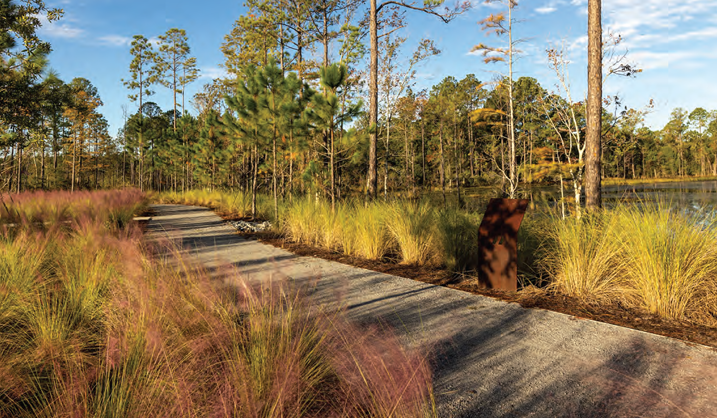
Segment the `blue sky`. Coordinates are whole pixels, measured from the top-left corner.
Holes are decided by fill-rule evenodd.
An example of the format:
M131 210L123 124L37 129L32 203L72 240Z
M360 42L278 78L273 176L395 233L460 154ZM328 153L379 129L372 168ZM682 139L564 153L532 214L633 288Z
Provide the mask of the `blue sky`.
M130 103L121 80L128 77L130 39L137 33L153 39L173 27L185 29L203 78L188 87L187 100L200 89L201 85L222 74L220 45L236 19L245 12L239 0L212 0L205 2L181 0L168 1L146 0L48 0L48 5L65 8L65 16L60 22L44 25L39 33L54 45L49 63L67 83L74 77L86 77L97 87L104 103L101 111L110 122L110 133L114 135L122 123L122 105L126 105L131 114L137 105ZM653 129L661 129L674 107L717 109L717 47L717 0L603 0L604 29L622 35L621 51L628 51L627 60L645 70L635 78L609 77L605 85L605 94L622 96L626 106L642 109L653 99L655 106L645 122ZM533 76L547 89L554 90L555 78L547 66L545 50L548 45L566 45L571 62L570 71L573 100L580 100L585 96L587 0L522 0L515 12L515 36L524 40L520 47L523 51L516 65L516 77ZM417 88L427 88L449 75L459 79L472 72L482 81L489 81L506 69L499 64L484 65L482 57L470 53L471 47L482 42L495 45L501 40L483 37L477 21L503 8L474 0L475 7L449 24L443 24L433 17L413 12L408 14L408 25L401 33L409 39L405 46L407 52L423 37L434 38L443 53L418 67ZM163 87L155 86L156 94L150 98L166 110L171 108L171 94Z

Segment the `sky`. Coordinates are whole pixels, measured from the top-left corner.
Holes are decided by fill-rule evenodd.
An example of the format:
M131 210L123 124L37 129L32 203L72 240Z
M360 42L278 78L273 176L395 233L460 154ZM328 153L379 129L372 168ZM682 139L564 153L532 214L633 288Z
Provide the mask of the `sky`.
M48 0L46 5L65 9L64 18L58 22L43 25L39 32L42 38L52 42L50 65L66 83L77 77L88 78L98 90L104 104L100 110L110 122L110 134L115 135L123 123L123 106L131 115L138 105L129 101L122 79L129 79L130 42L133 35L140 34L152 39L175 27L187 30L192 55L196 56L201 78L187 88L187 101L206 83L224 74L220 64L225 60L219 48L235 20L246 12L239 0L211 0L204 2L181 0ZM717 0L603 0L603 30L621 35L622 41L615 52L643 71L633 78L610 76L605 81L604 94L621 96L624 106L645 110L650 102L655 103L646 118L646 126L661 130L674 108L681 107L691 112L696 107L717 110ZM563 47L570 61L569 72L572 98L577 101L585 98L587 73L587 0L522 0L514 12L514 37L521 40L514 77L535 77L545 89L555 91L556 78L547 64L546 47ZM472 47L480 43L499 46L502 40L482 33L478 21L505 8L498 3L486 4L482 1L473 0L474 7L447 25L427 14L408 12L407 26L400 33L408 39L403 49L408 55L422 38L432 38L442 53L418 66L414 89L428 88L450 75L459 80L473 73L480 81L490 81L507 70L502 64L484 64L482 56L471 52ZM171 91L155 85L156 94L148 98L165 110L172 109ZM187 110L194 111L188 101Z

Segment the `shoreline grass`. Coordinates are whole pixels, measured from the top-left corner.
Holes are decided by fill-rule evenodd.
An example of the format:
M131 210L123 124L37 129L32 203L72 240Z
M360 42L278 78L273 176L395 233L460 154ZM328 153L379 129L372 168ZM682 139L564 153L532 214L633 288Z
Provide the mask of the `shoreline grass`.
M717 326L717 223L702 213L679 213L663 203L656 205L631 205L587 216L582 219L550 220L552 228L549 239L543 243L541 265L551 279L551 286L568 295L595 302L603 300L618 301L667 319L686 320L712 327Z

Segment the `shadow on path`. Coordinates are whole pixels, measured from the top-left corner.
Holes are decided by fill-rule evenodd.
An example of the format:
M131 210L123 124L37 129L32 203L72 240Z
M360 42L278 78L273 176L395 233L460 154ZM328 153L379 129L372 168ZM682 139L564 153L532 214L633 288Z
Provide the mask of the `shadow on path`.
M434 388L440 417L717 417L717 352L701 347L692 347L676 340L542 310L528 310L514 304L314 258L301 257L256 241L243 239L215 215L204 208L159 205L154 208L157 214L149 224L148 233L177 242L205 265L215 280L230 287L238 272L250 280L286 279L306 288L315 304L345 308L349 316L360 324L382 324L395 332L407 346L423 350L429 355L434 372Z

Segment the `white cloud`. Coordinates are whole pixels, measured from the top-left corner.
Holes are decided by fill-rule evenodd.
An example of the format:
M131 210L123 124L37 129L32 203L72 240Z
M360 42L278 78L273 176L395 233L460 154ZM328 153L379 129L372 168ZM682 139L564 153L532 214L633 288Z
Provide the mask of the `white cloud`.
M199 79L211 79L224 78L228 76L228 74L224 68L214 67L200 67L200 74Z
M640 51L630 54L630 59L638 63L638 68L648 70L662 68L692 66L692 60L701 56L700 52L692 51L660 52L643 51Z
M120 47L131 45L130 44L133 38L120 35L108 35L97 38L101 44Z
M38 19L40 20L41 26L38 32L50 38L63 38L70 39L80 37L84 32L84 30L73 26L69 23L51 22L48 21L46 16L39 14Z
M545 7L540 7L535 9L536 12L540 14L548 14L557 11L557 8L552 6L543 6Z
M604 0L603 15L606 20L610 29L628 38L634 35L642 35L649 33L680 32L681 30L693 28L695 23L704 21L704 16L713 16L717 9L717 2L700 0ZM579 0L582 4L586 0ZM689 25L684 24L691 21Z
M684 33L673 36L666 39L669 41L684 41L691 40L689 41L703 40L717 37L717 27L708 27L703 29Z
M714 21L710 21L717 13L717 1L693 0L603 0L603 32L621 36L621 41L615 52L629 51L628 60L637 63L638 67L646 70L678 66L682 67L699 67L704 60L704 45L699 43L717 38L717 28ZM571 40L568 47L571 53L585 54L587 46L587 36L582 35ZM587 13L587 0L570 0L570 4L578 8L577 12L584 19L583 13ZM671 46L678 43L683 43L678 46ZM550 2L546 7L554 5Z

